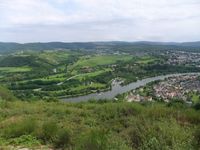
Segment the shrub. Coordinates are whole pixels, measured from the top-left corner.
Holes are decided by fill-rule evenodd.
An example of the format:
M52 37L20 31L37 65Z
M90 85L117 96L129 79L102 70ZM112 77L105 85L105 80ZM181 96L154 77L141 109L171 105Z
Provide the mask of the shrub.
M58 133L56 138L54 142L54 146L57 148L64 148L62 149L69 147L71 144L71 136L69 131L65 129L61 129Z
M145 142L142 147L144 147L142 149L148 150L146 149L151 150L158 150L162 149L162 145L161 147L160 143L156 137L154 137L150 138L147 142L146 140Z
M31 134L35 131L36 127L36 122L33 120L29 119L25 119L18 122L14 123L13 123L7 126L8 127L4 129L4 136L7 138L14 138L19 137L23 135L27 135Z
M13 95L14 94L10 92L7 88L3 87L0 86L0 98L4 99L2 100L12 101L18 99Z
M200 146L200 125L199 128L196 129L194 135L195 142L194 140L194 142L197 148L199 148Z
M0 108L8 108L9 106L9 102L5 100L1 99L1 96L0 98Z
M174 119L172 120L165 120L165 119L157 121L153 121L146 118L146 120L140 119L142 118L136 118L133 123L132 121L132 126L127 129L123 131L123 135L127 140L129 142L133 149L142 149L146 150L146 149L150 150L169 149L193 149L192 142L194 140L192 135L193 131L189 128L180 126Z
M132 147L136 147L134 148L141 146L142 144L142 135L140 131L136 128L134 128L131 132L130 130L129 136Z
M83 136L79 142L79 145L77 149L80 150L106 150L108 143L108 138L104 130L97 129L93 130L95 129L92 130L88 133L85 135L83 135Z
M152 123L144 136L142 148L144 149L147 148L154 150L165 149L193 149L192 144L193 137L192 134L192 130L185 127L180 126L176 121L177 120L171 120L165 121L167 120L163 120L161 121Z
M37 140L36 137L35 137L31 135L23 135L17 138L13 139L9 142L10 144L19 145L29 146L30 147L31 146L40 145L40 141Z
M49 142L53 142L55 140L57 132L58 132L58 128L57 124L53 121L49 121L45 122L42 126L42 128L41 135L38 137L41 138L45 143Z
M187 108L188 107L186 103L182 100L176 99L175 99L171 101L167 104L168 107L172 107L181 109L182 108Z
M200 110L200 102L196 103L193 107L194 109L199 110Z
M36 144L40 142L44 145L53 146L53 149L57 149L96 150L119 150L142 149L191 149L198 149L200 146L200 134L199 125L200 121L199 112L192 108L182 109L183 108L166 107L166 104L160 103L154 103L151 105L143 105L135 103L115 103L109 102L101 104L95 103L73 103L33 102L31 103L19 101L15 102L3 101L0 104L0 145L6 146L10 144L24 146L22 145ZM34 117L34 121L30 119Z
M127 142L122 138L117 135L109 134L108 137L108 141L107 150L132 150L131 146L127 145Z

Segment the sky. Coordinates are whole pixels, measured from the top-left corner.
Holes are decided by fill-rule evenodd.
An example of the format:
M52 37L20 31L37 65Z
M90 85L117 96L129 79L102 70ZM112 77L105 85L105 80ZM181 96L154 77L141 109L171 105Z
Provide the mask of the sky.
M22 43L33 42L49 42L53 41L72 42L103 41L152 41L175 42L196 41L200 41L200 0L0 0L0 41L5 42L18 42Z

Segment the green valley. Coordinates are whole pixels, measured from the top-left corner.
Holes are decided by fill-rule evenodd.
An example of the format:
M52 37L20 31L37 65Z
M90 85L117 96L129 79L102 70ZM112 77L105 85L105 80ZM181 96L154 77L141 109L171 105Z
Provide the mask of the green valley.
M165 50L148 50L144 49L134 50L123 46L110 49L105 48L92 50L86 49L66 49L44 50L35 51L31 50L18 51L7 53L3 53L0 57L0 149L45 149L88 150L138 150L183 149L197 150L200 145L199 141L200 135L199 127L200 121L199 113L200 109L200 82L199 77L200 67L200 63L197 58L200 58L200 54L196 53ZM172 75L164 80L159 80L138 86L139 88L123 91L122 87L128 87L132 82L136 84L147 80L154 77L158 77L164 75ZM76 101L66 102L69 98L80 99ZM110 90L111 94L106 97L105 96ZM185 73L195 73L193 74L183 74Z

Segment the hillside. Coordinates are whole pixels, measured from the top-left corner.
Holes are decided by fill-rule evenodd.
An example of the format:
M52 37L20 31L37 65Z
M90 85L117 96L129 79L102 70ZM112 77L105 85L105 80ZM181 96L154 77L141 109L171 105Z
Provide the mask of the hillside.
M3 67L14 67L29 66L36 67L41 66L46 64L47 65L49 64L43 60L33 56L9 56L7 57L6 57L0 61L0 66Z
M106 43L103 42L99 43L94 43L90 48L98 46L97 52L90 49L84 50L71 50L21 51L8 54L0 55L0 149L20 149L24 148L35 149L55 149L78 150L149 150L172 149L195 150L200 147L200 117L199 113L200 87L200 80L199 76L185 76L179 81L187 87L185 90L191 89L186 101L181 97L178 99L174 97L165 103L165 99L158 98L153 91L153 86L148 85L135 90L135 96L130 93L119 94L114 98L107 98L103 100L95 101L91 98L85 99L88 102L71 103L63 102L61 97L73 97L95 93L101 96L103 92L111 89L115 83L120 82L124 85L144 79L157 76L178 73L183 73L200 72L200 54L180 51L163 51L162 46L166 48L164 43L139 42L134 44L125 42L114 42ZM163 82L167 90L174 80L177 87L181 87L177 84L178 78ZM176 89L171 92L181 93ZM137 101L138 95L143 100ZM133 99L128 102L127 97ZM104 50L106 47L111 49Z
M200 146L200 129L199 131L200 118L199 114L200 112L181 103L177 103L163 104L165 103L144 104L121 102L108 102L104 101L96 102L78 103L74 104L70 103L54 102L44 102L40 101L36 102L28 102L16 101L12 102L0 100L0 129L0 149L17 149L27 147L38 149L57 148L83 150L123 150L146 149L150 150L169 149L179 149L183 150L192 149L198 149Z

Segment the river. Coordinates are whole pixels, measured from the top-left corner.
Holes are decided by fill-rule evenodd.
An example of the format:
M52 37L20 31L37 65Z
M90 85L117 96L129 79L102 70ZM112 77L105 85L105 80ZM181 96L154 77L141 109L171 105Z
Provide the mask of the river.
M124 93L135 89L139 87L144 86L149 83L155 81L159 80L163 80L169 77L184 75L193 75L197 74L199 75L200 73L180 73L178 74L174 74L164 75L153 77L148 78L136 81L137 82L133 82L125 86L121 86L120 83L116 82L112 87L112 90L104 92L98 93L94 93L87 95L75 97L69 98L62 98L61 100L65 101L66 102L76 102L87 101L91 99L97 100L104 99L112 99L119 94L123 94Z

